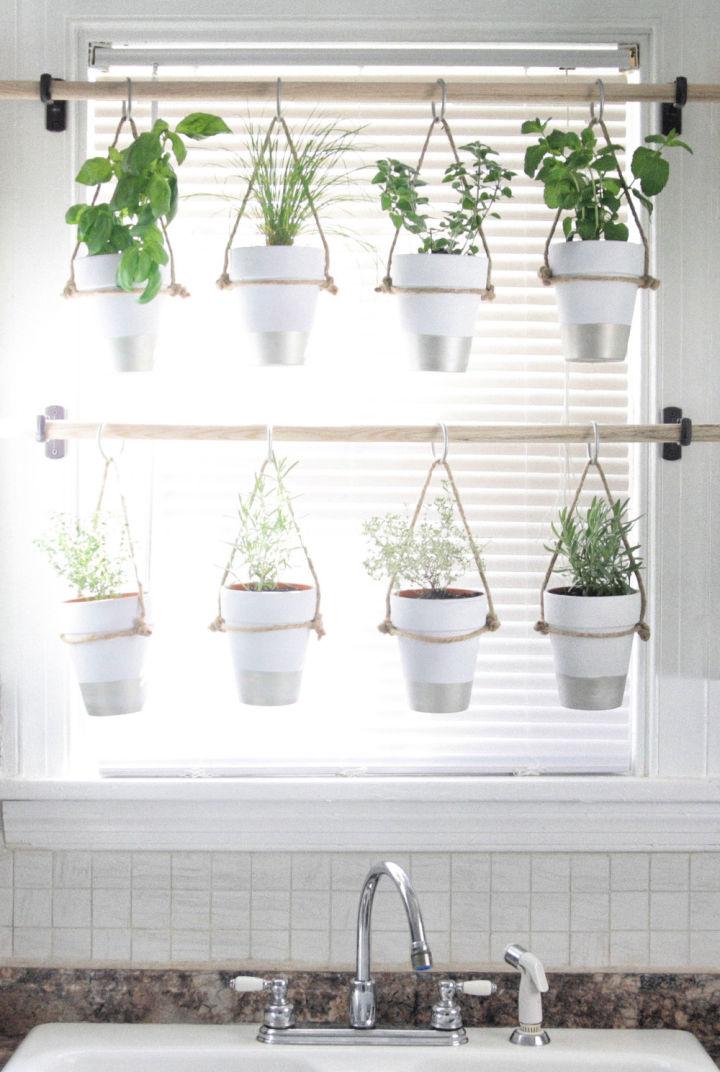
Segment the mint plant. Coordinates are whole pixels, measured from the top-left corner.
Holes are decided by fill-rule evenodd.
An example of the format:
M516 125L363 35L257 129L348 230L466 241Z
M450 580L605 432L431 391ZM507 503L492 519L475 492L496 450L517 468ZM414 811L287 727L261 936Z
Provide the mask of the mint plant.
M522 134L539 134L538 141L527 148L524 161L525 174L543 183L545 204L552 209L568 210L571 214L563 219L563 231L566 239L628 241L629 228L620 219L622 185L618 177L618 154L624 147L599 140L592 123L578 133L556 129L548 131L549 119L544 122L537 118L522 123ZM681 148L692 154L692 149L672 131L669 135L651 134L644 139L646 144L635 148L631 162L632 181L626 182L630 193L651 216L653 209L653 199L665 188L669 178L669 163L663 154L668 149Z
M604 498L594 497L584 515L579 512L570 513L568 508L563 508L552 528L556 542L555 546L545 546L552 553L557 547L566 564L556 571L571 578L569 594L587 596L607 596L626 595L632 593L633 563L639 568L642 564L636 555L640 545L630 546L629 553L622 538L628 539L636 519L628 520L626 516L628 501L616 500L611 507Z
M454 581L474 565L466 534L455 519L452 499L447 494L436 498L431 508L435 514L434 518L425 515L412 529L408 514L393 513L374 517L363 523L362 530L369 543L370 551L364 562L364 567L369 576L377 580L398 578L420 588L423 598L445 598Z
M106 599L119 595L126 579L130 562L128 545L122 525L106 515L95 513L88 521L60 514L53 516L51 528L45 537L35 540L35 546L45 553L50 565L74 590L78 598L93 599Z
M176 214L178 202L178 183L175 165L181 165L188 154L184 138L198 141L217 134L229 132L229 128L220 117L204 113L192 113L180 121L173 131L162 118L156 121L151 131L139 134L127 148L109 147L106 156L93 157L85 161L76 177L76 182L90 187L116 181L110 200L93 204L79 203L69 207L65 218L67 223L77 227L77 242L84 243L90 256L112 253L121 253L117 277L118 286L127 291L144 284L139 301L146 304L157 295L162 283L161 267L169 261L166 229Z
M256 475L253 487L247 495L238 497L239 534L233 545L233 559L238 556L244 566L244 575L240 577L231 562L230 573L251 591L273 591L279 588L279 575L290 566L294 552L299 548L298 538L289 507L290 498L286 480L296 463L290 464L273 456L271 464L262 472Z
M445 170L442 182L449 185L459 196L458 206L433 224L425 208L430 200L418 191L427 184L421 179L417 169L396 159L377 160L377 172L372 182L380 187L380 203L396 228L403 228L421 239L419 253L476 254L481 250L476 240L487 217L501 218L494 207L498 199L512 197L510 184L515 175L490 157L498 154L490 147L478 141L460 147L460 151L469 154L469 161L454 162Z

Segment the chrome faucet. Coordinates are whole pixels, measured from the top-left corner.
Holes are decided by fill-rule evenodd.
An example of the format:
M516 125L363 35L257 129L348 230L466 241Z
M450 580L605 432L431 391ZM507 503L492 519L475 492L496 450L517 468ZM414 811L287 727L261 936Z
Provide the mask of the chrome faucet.
M411 936L410 957L412 966L417 972L432 969L432 957L426 938L420 906L409 876L399 865L389 862L379 862L371 867L366 877L360 896L357 926L357 953L356 976L350 986L350 1023L353 1028L374 1028L376 1017L375 984L371 976L371 921L375 892L381 876L387 875L393 882L403 902L407 916Z

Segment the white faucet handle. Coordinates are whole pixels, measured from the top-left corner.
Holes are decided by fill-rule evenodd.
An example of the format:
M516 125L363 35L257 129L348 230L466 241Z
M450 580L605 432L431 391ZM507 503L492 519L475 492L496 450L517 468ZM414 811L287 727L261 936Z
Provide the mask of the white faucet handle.
M457 984L457 989L468 996L487 997L497 993L497 985L489 980L481 979L474 979L461 982Z
M263 991L267 985L266 980L258 977L250 976L238 976L230 980L229 987L237 992L244 993Z

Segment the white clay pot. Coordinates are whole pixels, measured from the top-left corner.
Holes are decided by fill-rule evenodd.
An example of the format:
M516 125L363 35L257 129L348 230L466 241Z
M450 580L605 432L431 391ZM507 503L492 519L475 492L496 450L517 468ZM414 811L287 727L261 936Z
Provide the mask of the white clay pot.
M87 712L90 716L107 716L133 713L142 710L145 697L143 670L149 637L135 635L80 643L66 643ZM116 632L132 628L140 613L139 601L136 592L105 599L74 599L61 604L61 633L68 637Z
M609 710L622 705L633 641L633 633L620 637L568 637L550 633L560 702L564 707L582 710ZM617 596L570 596L564 588L545 592L545 616L547 623L560 629L599 633L629 630L639 621L641 601L640 592Z
M406 333L411 361L419 371L464 372L467 368L478 309L481 298L480 293L460 294L397 293L401 325ZM486 284L488 263L485 255L423 254L398 254L393 261L393 283L399 287L426 287L483 289Z
M398 641L410 708L422 712L452 713L466 710L470 703L479 643L479 638L448 644L435 644L399 636ZM486 598L482 591L450 589L468 594L451 598L423 598L420 590L404 590L393 593L391 600L391 620L395 627L412 633L441 637L462 635L482 627L486 617Z
M310 628L252 632L234 632L231 627L298 624L311 621L315 614L316 588L305 585L287 585L278 590L252 591L241 585L231 585L224 588L221 595L221 612L226 624L239 697L243 703L261 706L276 706L294 704L299 696Z
M79 300L84 308L90 309L93 317L93 329L97 336L106 340L116 371L122 372L139 371L150 371L153 367L160 320L160 295L145 305L138 302L139 293L117 293L117 272L121 255L116 253L77 257L74 268L77 291L109 290L108 295L93 294Z
M564 356L570 362L596 362L621 361L625 359L638 288L637 283L630 278L628 282L603 280L558 283L555 288ZM553 243L550 247L548 262L553 275L621 275L630 277L641 277L644 267L644 249L642 244L618 241L591 240Z
M250 337L255 360L262 365L302 365L314 320L320 287L324 277L324 259L322 250L301 246L255 246L233 248L230 253L229 272L232 281L288 279L317 280L317 283L281 285L265 284L254 286L250 283L234 288L242 309L246 331Z

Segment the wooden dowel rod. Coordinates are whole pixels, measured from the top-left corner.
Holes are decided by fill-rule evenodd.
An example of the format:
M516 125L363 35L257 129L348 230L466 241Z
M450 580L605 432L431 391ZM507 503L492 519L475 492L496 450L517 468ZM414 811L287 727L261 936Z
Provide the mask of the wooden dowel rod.
M325 102L346 100L375 102L427 102L438 99L437 80L412 81L372 79L354 80L324 75L320 81L283 79L283 99L287 101ZM514 81L464 78L455 81L447 78L449 100L461 103L477 103L499 101L556 104L573 102L586 103L599 98L596 82L572 82L563 78ZM245 80L132 80L133 100L189 100L275 101L276 79L269 76ZM126 80L93 82L54 80L51 91L57 99L123 101L127 95ZM675 98L675 83L609 84L604 88L607 102L673 102ZM0 81L0 99L39 101L38 81ZM691 83L688 88L688 100L692 102L720 102L720 84Z
M315 426L283 425L273 426L272 434L274 442L422 443L439 442L439 426L435 425L361 425ZM187 441L264 441L267 435L267 425L215 425L133 424L112 422L102 425L102 436L107 439ZM591 424L566 425L448 425L449 442L468 444L500 442L525 443L588 443L594 434ZM679 425L654 424L650 425L599 425L600 443L678 443L680 434ZM47 420L45 430L47 439L92 439L97 436L100 425L96 422L76 422L65 420ZM693 425L693 442L720 442L720 424Z

